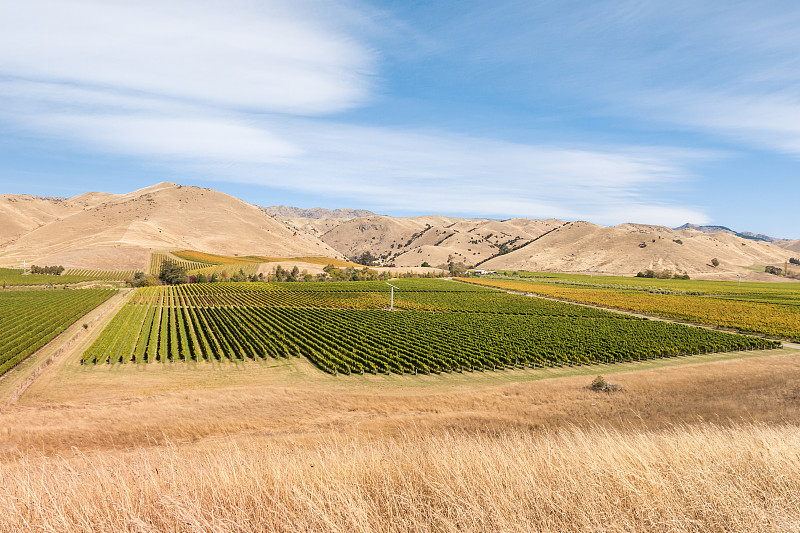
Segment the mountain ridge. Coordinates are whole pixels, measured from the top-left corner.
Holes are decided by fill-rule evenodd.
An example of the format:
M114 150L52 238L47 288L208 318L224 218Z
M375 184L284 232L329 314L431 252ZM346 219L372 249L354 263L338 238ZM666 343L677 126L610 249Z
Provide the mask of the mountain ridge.
M759 234L747 231L743 232L738 232L725 226L717 225L699 225L688 223L683 224L683 225L672 229L677 230L692 229L706 233L716 233L720 232L729 233L746 239L758 241L771 242L782 242L790 240L788 239L778 238L763 234Z
M261 207L267 214L281 218L311 218L315 219L328 218L356 218L376 215L373 212L365 209L351 209L347 208L329 209L320 207L308 208L303 208L281 205L275 206Z
M266 209L211 189L162 182L125 194L90 192L67 198L5 194L0 196L0 263L6 265L19 263L62 264L68 267L120 269L143 268L151 251L189 249L226 255L256 255L276 257L320 256L340 259L359 257L368 251L380 265L397 267L446 266L450 263L495 270L532 270L633 275L645 269L672 271L710 279L780 280L763 272L764 265L782 266L800 250L800 241L769 241L745 237L725 227L689 226L673 229L663 226L629 223L606 227L584 221L514 218L504 220L430 215L411 217L392 217L365 210L313 208L309 210L275 205L271 216ZM311 215L306 217L284 216L279 213Z

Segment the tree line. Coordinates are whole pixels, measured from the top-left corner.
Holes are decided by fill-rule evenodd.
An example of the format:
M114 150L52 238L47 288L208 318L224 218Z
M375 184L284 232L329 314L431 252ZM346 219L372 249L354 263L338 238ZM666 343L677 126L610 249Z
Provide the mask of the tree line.
M31 275L32 274L60 275L64 272L65 268L61 265L57 266L43 266L31 265L30 270Z

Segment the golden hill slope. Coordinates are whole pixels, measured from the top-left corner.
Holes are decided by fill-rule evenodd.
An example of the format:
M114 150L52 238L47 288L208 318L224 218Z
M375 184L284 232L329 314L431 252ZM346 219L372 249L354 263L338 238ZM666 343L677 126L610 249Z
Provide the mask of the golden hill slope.
M437 266L446 263L449 257L466 265L475 265L497 254L503 245L510 247L520 246L561 225L564 221L552 220L513 219L505 221L438 216L403 217L375 216L347 219L321 219L299 218L286 219L290 225L318 237L327 244L349 257L355 257L367 251L379 258L383 264L392 264L404 267L419 266L424 262Z
M43 198L25 195L0 195L0 265L16 265L25 260L42 264L62 264L68 267L119 269L144 268L151 250L194 250L231 256L246 255L281 257L321 256L342 259L356 257L367 251L379 258L379 264L401 267L440 266L450 261L487 269L583 272L631 274L647 269L667 269L700 277L735 279L740 273L747 279L777 279L752 270L769 264L779 266L800 251L800 240L773 244L744 239L728 233L705 233L691 229L675 230L660 226L633 224L605 227L583 222L566 222L559 220L512 219L503 221L440 216L392 217L377 215L354 218L289 218L282 220L264 213L262 209L231 196L208 189L161 183L126 194L88 193L71 198ZM720 260L718 268L710 265L713 258Z
M675 230L662 226L627 224L611 227L598 226L587 222L566 222L559 220L512 219L504 221L447 217L417 217L399 218L372 216L352 219L288 219L291 225L318 237L330 246L351 257L367 251L381 258L383 263L401 266L417 266L427 261L431 266L441 265L451 259L469 266L497 270L592 272L631 275L646 269L661 270L665 269L702 277L736 279L740 273L746 279L778 279L752 269L767 264L782 266L792 252L777 245L745 239L724 232L711 234L691 229ZM721 264L715 267L710 263L716 257ZM500 254L501 249L510 253Z
M773 244L748 240L726 233L709 234L690 229L677 231L661 226L626 224L613 227L598 226L587 222L577 222L567 224L525 247L486 262L484 269L536 270L584 272L589 271L623 274L633 274L644 269L663 270L712 277L742 273L749 279L758 274L745 267L769 264L781 264L786 258L786 251ZM715 257L720 262L718 267L711 263Z
M314 237L296 233L255 206L228 195L208 189L182 186L166 182L122 195L91 193L68 199L23 198L18 195L5 195L0 199L1 213L13 221L0 237L6 240L0 244L1 259L5 264L26 259L31 262L90 268L143 268L152 249L193 249L226 255L315 256L341 257L338 253Z
M778 244L782 247L792 252L800 253L800 239L789 241L784 241Z

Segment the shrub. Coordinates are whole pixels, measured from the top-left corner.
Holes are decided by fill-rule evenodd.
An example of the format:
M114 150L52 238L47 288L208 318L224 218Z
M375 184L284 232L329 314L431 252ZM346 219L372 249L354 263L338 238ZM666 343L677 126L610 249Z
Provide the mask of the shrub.
M591 382L590 387L592 390L599 391L604 390L607 384L606 379L602 376L599 375Z

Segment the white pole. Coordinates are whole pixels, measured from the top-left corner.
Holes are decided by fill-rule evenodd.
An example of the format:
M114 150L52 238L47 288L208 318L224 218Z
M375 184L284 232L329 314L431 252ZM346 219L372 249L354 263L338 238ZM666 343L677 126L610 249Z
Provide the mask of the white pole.
M391 287L391 295L390 306L390 310L393 310L393 296L394 290L396 287L391 284L387 282L384 282Z

